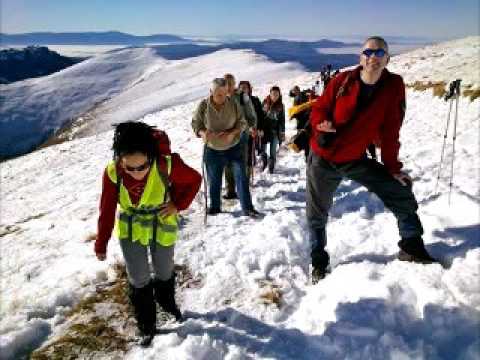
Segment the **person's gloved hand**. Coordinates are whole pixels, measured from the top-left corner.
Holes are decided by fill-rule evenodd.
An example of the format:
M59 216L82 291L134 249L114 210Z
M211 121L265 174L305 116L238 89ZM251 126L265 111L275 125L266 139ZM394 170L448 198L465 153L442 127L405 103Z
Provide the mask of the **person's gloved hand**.
M316 126L316 129L320 132L336 132L336 130L333 126L331 121L329 121L325 120Z

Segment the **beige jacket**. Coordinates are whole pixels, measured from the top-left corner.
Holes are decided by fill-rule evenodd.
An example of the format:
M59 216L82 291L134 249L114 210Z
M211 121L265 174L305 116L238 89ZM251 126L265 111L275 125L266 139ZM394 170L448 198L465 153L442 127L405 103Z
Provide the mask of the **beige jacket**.
M202 130L207 130L215 132L219 132L236 129L245 130L248 126L239 104L232 98L227 97L227 98L221 109L218 112L213 105L213 101L210 97L201 101L194 114L191 125L196 135ZM234 139L232 143L227 144L219 139L214 139L208 142L207 146L216 150L226 150L238 144L240 140L240 133Z

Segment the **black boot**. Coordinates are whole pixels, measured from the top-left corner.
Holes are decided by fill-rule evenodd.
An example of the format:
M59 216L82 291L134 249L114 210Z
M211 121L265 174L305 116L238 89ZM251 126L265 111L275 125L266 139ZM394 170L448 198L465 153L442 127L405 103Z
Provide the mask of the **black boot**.
M261 219L265 217L265 215L259 212L252 207L252 208L244 212L244 216L247 216L253 219Z
M160 280L156 279L154 283L155 294L155 298L158 304L162 307L164 311L169 313L174 316L176 320L181 322L183 319L182 315L176 303L175 298L175 273L169 280L165 281Z
M312 260L312 282L315 283L325 278L328 271L327 271L329 263L329 256L327 252L323 249L319 249L312 252L311 256Z
M221 209L217 208L215 208L209 207L207 211L207 214L213 216L218 214L221 213Z
M325 251L326 241L326 234L324 228L317 229L310 229L310 239L312 248L311 252L312 268L312 283L316 283L325 277L328 271L329 261L329 254Z
M272 174L274 170L275 164L275 159L271 158L268 161L268 170L270 174Z
M129 297L134 309L134 314L139 331L140 338L139 345L146 347L150 345L156 332L156 307L153 295L153 285L150 283L142 288L135 288L133 285L129 284Z
M420 236L408 238L403 238L397 243L401 250L398 255L399 260L412 262L424 264L429 264L438 262L439 261L431 257L425 248L423 240Z

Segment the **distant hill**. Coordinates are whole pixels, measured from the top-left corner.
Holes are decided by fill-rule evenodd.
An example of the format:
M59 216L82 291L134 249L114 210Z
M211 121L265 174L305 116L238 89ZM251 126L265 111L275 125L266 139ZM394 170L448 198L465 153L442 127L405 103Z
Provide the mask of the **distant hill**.
M83 59L62 56L55 52L50 50L46 47L30 46L23 49L12 49L0 50L0 84L5 84L34 77L44 76L61 70L81 61Z
M190 41L176 35L164 34L159 34L144 36L137 36L116 31L111 31L107 32L75 32L63 33L41 32L18 34L6 34L0 33L0 43L8 45L138 45L150 43L173 43L190 42Z
M322 54L317 50L321 48L339 48L360 45L359 43L346 43L324 39L322 40L311 42L271 39L266 41L256 42L239 42L222 45L222 48L241 49L251 49L259 54L267 56L273 61L277 62L294 61L298 62L310 71L320 71L326 64L331 64L334 69L350 66L357 63L358 59L358 54Z
M297 62L310 71L320 71L326 64L331 64L334 69L350 66L358 62L358 54L323 54L317 50L321 48L338 48L356 46L362 45L358 43L346 43L328 40L321 40L313 42L294 41L273 39L263 41L247 41L226 43L214 46L191 44L177 44L157 46L152 47L158 55L170 60L178 60L207 54L224 49L232 49L236 50L249 49L258 54L267 56L271 60L278 63L287 62Z

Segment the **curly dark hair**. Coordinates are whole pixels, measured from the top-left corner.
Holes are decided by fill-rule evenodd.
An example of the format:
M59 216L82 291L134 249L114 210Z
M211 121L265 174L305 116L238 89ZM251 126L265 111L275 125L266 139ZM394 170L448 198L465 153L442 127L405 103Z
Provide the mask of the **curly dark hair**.
M114 158L117 160L126 155L137 153L141 153L147 156L150 161L154 160L158 154L158 150L157 141L154 136L155 127L154 127L142 122L129 121L113 125L115 128L112 147L114 154Z

